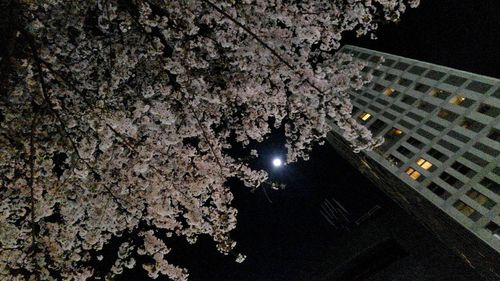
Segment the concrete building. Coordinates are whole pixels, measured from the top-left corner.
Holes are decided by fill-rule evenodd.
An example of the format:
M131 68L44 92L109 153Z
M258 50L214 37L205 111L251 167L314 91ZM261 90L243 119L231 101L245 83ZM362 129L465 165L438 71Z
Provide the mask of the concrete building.
M327 137L335 149L354 165L360 168L367 176L400 205L414 215L456 253L470 266L477 269L487 280L500 280L500 129L500 80L441 66L348 45L339 50L369 63L363 71L374 79L361 90L352 92L353 116L368 127L374 135L386 138L384 144L373 151L353 154L337 128Z

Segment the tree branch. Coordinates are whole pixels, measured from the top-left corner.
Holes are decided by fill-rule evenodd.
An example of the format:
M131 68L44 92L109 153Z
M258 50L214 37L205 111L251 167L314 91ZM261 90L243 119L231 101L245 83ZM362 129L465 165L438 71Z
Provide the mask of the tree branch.
M32 258L34 263L35 275L36 280L40 280L39 269L38 264L36 260L37 249L36 240L36 233L35 210L34 185L35 169L35 143L34 138L37 121L36 105L32 94L31 98L31 102L33 111L33 115L31 124L30 129L30 141L29 164L30 176L28 179L28 185L30 189L30 201L31 215L30 213L31 225L32 242L31 247L32 253Z
M30 39L30 46L32 53L39 75L39 82L41 86L41 90L44 101L46 102L50 111L56 118L65 137L70 141L71 145L75 152L79 160L83 162L92 173L97 175L98 174L88 162L81 155L75 141L72 139L65 123L59 112L53 109L53 107L49 97L47 93L47 87L44 81L43 76L43 71L41 66L42 62L39 57L34 46L32 41ZM103 184L103 186L106 191L113 199L117 203L121 210L129 214L133 214L129 211L122 205L121 201L126 201L116 196L109 187Z

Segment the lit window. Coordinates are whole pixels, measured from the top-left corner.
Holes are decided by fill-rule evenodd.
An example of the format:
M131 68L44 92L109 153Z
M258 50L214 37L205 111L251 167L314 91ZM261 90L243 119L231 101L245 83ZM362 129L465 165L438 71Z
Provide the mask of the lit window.
M392 128L390 132L390 134L394 136L398 136L402 134L403 133L400 129L396 128Z
M473 189L472 189L467 192L467 196L468 196L473 199L478 203L488 209L489 209L493 208L496 204L494 201L482 194Z
M393 96L395 90L393 88L389 87L385 89L384 94L386 96Z
M365 121L366 121L371 118L371 114L370 114L366 112L365 112L363 113L358 117L362 120Z
M465 97L461 96L455 96L453 97L449 100L450 105L451 104L458 105L462 103L465 99Z
M421 175L418 171L410 167L405 171L409 176L409 177L413 179L413 180L417 180Z
M433 165L433 164L423 158L419 158L416 162L419 166L426 170L429 170Z
M474 221L477 221L481 216L481 214L479 213L474 209L468 205L464 203L465 202L459 200L453 204L454 207L463 214L468 217Z

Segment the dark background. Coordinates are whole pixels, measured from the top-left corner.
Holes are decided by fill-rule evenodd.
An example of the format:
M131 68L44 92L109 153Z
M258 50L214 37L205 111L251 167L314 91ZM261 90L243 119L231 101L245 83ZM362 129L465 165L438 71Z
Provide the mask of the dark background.
M359 281L363 280L404 281L427 280L431 281L466 280L481 281L479 276L409 215L397 206L343 159L328 145L318 147L314 150L310 161L286 166L278 170L270 166L271 159L282 152L283 148L280 136L275 133L260 149L260 165L271 173L271 177L287 184L285 191L277 191L260 189L253 193L237 183L232 183L232 189L235 194L235 205L239 211L237 228L233 236L238 242L237 250L247 255L247 260L241 264L234 263L234 257L223 256L216 251L215 246L207 237L202 237L197 244L192 246L179 239L170 241L173 250L168 258L173 263L187 268L190 272L190 281L215 280L292 280ZM360 39L345 33L344 44L351 44L493 77L500 77L500 15L500 0L423 0L419 8L407 10L400 23L383 25L377 32L378 40ZM324 219L320 213L321 205L326 199L339 201L346 209L348 218L354 221L377 204L382 208L360 226L345 223L346 230L336 229ZM148 280L140 267L122 275L120 280ZM169 280L164 277L158 280Z
M367 38L356 38L351 34L344 35L344 43L350 44L424 61L492 77L500 78L500 0L422 0L420 6L415 9L409 9L402 16L399 24L390 23L383 25L376 33L378 40L371 40Z

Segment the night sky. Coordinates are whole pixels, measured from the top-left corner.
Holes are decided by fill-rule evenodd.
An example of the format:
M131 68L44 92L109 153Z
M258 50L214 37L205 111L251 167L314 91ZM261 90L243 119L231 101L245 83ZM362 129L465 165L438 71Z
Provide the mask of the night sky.
M272 178L286 184L285 190L278 191L258 189L254 194L238 183L230 183L235 196L234 204L239 209L238 226L233 236L238 242L237 250L247 255L247 260L241 264L234 263L234 257L223 256L216 251L215 246L207 237L202 237L196 245L189 245L180 239L170 241L169 245L176 245L169 256L169 261L189 269L191 281L259 280L263 281L280 280L368 281L465 280L481 281L480 277L412 218L396 205L336 153L328 144L316 147L310 160L275 169L271 165L272 157L284 154L280 136L276 133L261 146L259 165L270 172ZM379 40L358 39L346 34L344 43L356 45L494 77L500 77L500 0L423 0L421 6L404 14L400 23L381 26L377 34ZM411 241L400 249L391 246L392 260L379 264L375 275L342 275L347 261L380 241L396 244ZM324 219L320 212L324 199L339 201L346 209L349 220L353 221L377 205L382 207L374 216L358 226L346 223L347 230L336 229ZM125 272L121 280L148 280L141 268ZM376 258L366 257L365 269Z

